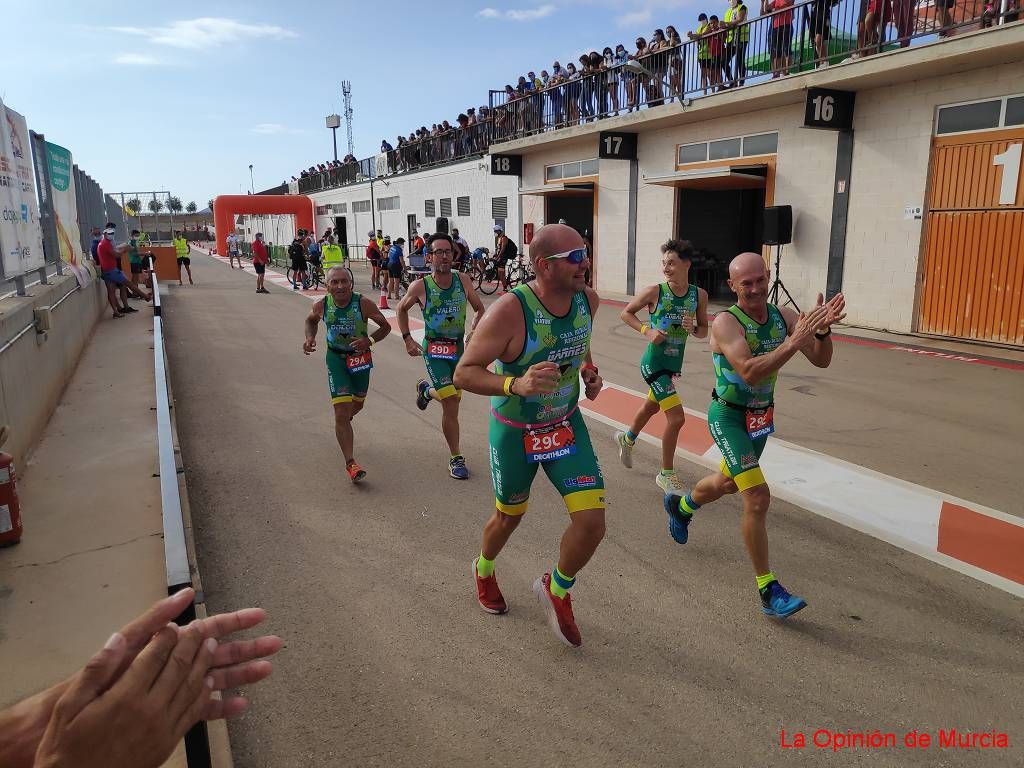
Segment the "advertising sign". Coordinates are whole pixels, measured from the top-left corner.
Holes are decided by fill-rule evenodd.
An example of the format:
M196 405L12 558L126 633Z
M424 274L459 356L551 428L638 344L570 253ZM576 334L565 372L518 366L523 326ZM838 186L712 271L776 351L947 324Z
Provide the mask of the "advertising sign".
M42 238L27 124L23 116L7 107L0 101L0 197L0 246L3 276L9 278L21 275L44 266Z
M71 153L65 148L50 142L45 142L45 150L51 188L51 199L54 211L61 258L71 269L81 285L87 284L92 275L91 266L82 253L77 213L76 190L72 171L73 165Z

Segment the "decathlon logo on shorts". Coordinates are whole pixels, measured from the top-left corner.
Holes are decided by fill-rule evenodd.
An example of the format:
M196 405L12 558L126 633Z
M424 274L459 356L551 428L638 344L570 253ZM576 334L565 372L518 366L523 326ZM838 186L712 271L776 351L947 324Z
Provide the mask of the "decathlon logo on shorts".
M597 479L595 475L581 475L573 478L567 478L563 481L563 485L567 488L591 488L597 486Z

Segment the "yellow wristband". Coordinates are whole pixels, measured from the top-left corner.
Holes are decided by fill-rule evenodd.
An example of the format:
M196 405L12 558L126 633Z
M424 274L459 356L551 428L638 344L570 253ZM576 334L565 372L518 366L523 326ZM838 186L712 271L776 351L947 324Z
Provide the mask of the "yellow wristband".
M650 326L646 324L642 324L641 328L639 332L641 335L645 335L648 330L650 330Z
M508 396L513 396L512 389L511 389L515 380L515 377L508 376L510 377L506 377L503 385L503 389L504 393Z

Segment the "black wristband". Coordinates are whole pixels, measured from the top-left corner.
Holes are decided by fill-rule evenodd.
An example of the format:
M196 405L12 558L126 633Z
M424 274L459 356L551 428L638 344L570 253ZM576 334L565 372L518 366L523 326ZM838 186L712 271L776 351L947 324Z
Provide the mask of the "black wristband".
M824 334L817 332L814 333L815 338L819 340L823 340L829 337L832 332L830 327Z
M407 332L406 332L402 334L402 336L403 340L411 337L411 333Z

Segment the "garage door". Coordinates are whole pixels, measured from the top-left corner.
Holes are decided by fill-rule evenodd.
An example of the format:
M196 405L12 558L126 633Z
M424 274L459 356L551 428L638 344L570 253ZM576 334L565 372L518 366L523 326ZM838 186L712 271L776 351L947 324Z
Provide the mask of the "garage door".
M960 338L1024 345L1024 175L1024 127L936 137L933 142L925 253L921 279L918 327L920 332Z

